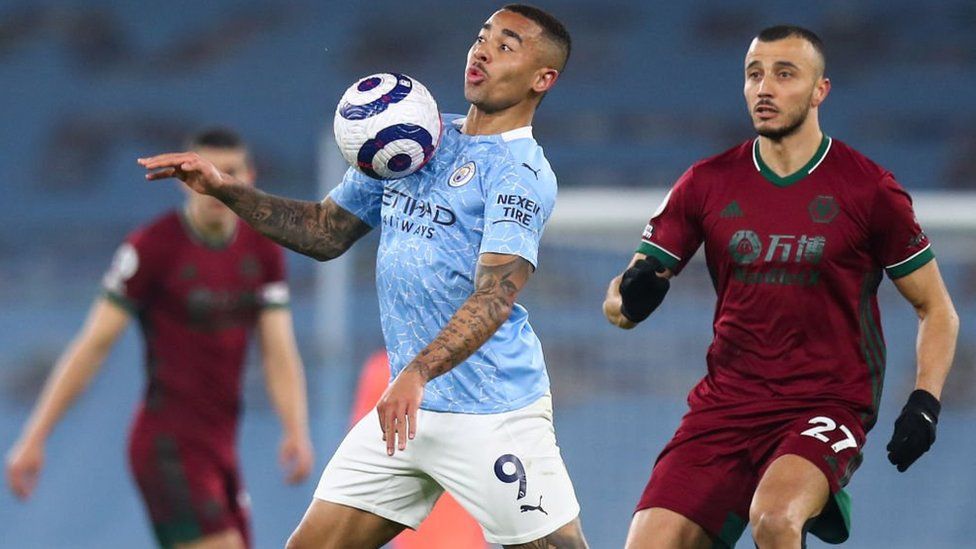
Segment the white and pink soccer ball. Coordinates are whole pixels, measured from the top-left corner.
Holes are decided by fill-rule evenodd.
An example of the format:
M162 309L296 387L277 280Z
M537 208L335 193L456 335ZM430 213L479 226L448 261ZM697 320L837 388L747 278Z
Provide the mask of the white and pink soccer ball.
M404 74L392 73L379 73L362 78L346 90L336 109L334 121L335 138L342 155L348 163L368 176L378 179L395 179L408 176L423 167L433 155L440 141L442 126L440 115L434 98L420 82Z

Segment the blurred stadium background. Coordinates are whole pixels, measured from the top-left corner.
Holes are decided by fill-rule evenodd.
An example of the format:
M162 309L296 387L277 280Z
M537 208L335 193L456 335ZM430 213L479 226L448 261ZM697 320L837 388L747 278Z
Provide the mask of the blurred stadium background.
M865 461L849 489L854 501L853 548L973 547L970 525L976 513L976 369L976 225L976 107L976 3L966 0L921 3L909 0L778 2L538 1L566 22L574 38L574 55L560 85L548 96L535 121L535 132L561 180L560 206L544 241L540 269L522 298L543 341L554 386L559 441L577 488L587 537L595 549L622 546L631 513L655 457L678 423L688 388L702 375L714 299L703 268L689 268L654 321L631 333L608 326L599 311L606 283L625 264L661 194L690 162L726 149L751 134L741 95L741 61L749 40L761 27L786 21L809 26L824 37L834 89L822 112L823 128L892 170L914 195L964 324L956 364L944 396L945 412L935 450L902 475L883 458L892 423L913 382L915 316L887 282L880 295L889 350L887 384L880 420L868 442ZM330 125L336 99L351 81L372 71L399 70L425 81L446 113L465 111L461 83L465 52L484 18L504 2L423 0L323 1L226 0L149 2L133 0L0 1L0 100L4 206L0 238L0 447L13 443L52 363L80 325L117 244L129 230L182 201L174 185L145 185L135 157L176 147L187 132L217 123L239 129L256 153L261 187L275 193L315 200L338 179ZM26 506L0 490L0 546L15 548L149 547L153 541L124 461L129 416L142 390L141 342L131 329L90 389L51 437L41 486ZM355 377L367 355L382 345L372 284L373 238L336 263L323 265L289 254L296 326L309 380L312 428L319 472L344 433ZM298 488L284 488L274 457L280 431L255 367L249 370L240 451L253 505L256 547L280 547L309 502L318 474Z

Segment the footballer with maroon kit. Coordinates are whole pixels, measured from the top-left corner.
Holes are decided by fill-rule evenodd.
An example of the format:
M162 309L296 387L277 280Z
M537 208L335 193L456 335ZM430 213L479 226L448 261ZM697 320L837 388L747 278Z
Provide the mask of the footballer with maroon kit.
M916 388L895 424L887 456L903 472L934 442L940 394L954 354L958 320L927 239L915 219L910 198L890 173L843 143L820 132L818 110L830 90L821 40L801 27L779 26L763 30L753 41L745 57L745 97L758 137L692 166L678 180L645 229L642 242L626 272L611 281L603 309L609 321L626 329L645 319L663 299L673 275L679 274L701 244L717 295L707 374L688 395L689 411L658 459L633 518L627 542L629 549L733 546L750 521L757 547L800 547L807 529L827 542L840 543L849 537L849 499L843 489L861 461L865 436L876 421L885 365L885 350L876 295L884 271L920 315Z
M236 549L249 545L248 506L235 450L244 362L250 333L257 329L269 394L285 428L279 455L290 483L299 482L309 473L313 459L307 424L305 381L292 330L283 253L278 246L243 223L219 201L188 191L185 209L169 213L132 233L118 250L104 281L104 296L97 300L83 329L56 366L21 437L8 456L7 477L12 490L22 499L31 495L43 464L45 442L58 420L87 385L131 319L138 320L145 343L147 385L129 437L129 462L160 546L202 549ZM252 185L254 174L246 147L237 136L226 130L211 130L192 137L188 147Z

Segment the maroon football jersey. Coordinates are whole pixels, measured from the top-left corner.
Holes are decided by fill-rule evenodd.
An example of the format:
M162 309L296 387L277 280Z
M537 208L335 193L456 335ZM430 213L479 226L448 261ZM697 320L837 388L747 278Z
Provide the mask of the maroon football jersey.
M117 252L104 281L107 297L128 309L138 320L144 336L147 374L147 388L134 428L177 433L201 443L229 450L233 448L239 409L243 367L249 335L263 306L287 306L288 298L283 253L279 247L243 223L238 223L235 234L227 241L219 244L209 243L196 234L182 213L172 212L131 234Z
M703 242L706 262L718 296L713 325L714 338L707 355L708 373L689 395L691 408L728 407L731 414L751 414L774 408L840 403L857 412L868 429L876 418L885 366L885 345L880 324L876 293L884 269L892 279L907 275L934 258L928 240L914 216L911 199L888 172L843 143L825 136L811 161L793 175L779 178L760 158L758 138L694 165L681 176L645 229L638 252L653 256L678 274Z

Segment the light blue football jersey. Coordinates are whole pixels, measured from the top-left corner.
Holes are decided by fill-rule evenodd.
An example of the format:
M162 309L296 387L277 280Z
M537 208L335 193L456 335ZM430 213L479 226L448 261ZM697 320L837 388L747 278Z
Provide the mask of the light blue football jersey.
M556 178L528 126L496 135L467 136L460 131L464 118L445 114L442 140L433 158L421 170L403 179L383 181L372 179L350 168L340 184L329 195L335 202L381 232L377 258L376 281L383 330L393 378L440 332L474 290L475 267L480 253L517 254L537 266L537 253L544 226L553 211L557 189ZM427 383L421 407L427 410L479 414L505 412L526 406L550 390L540 341L529 324L527 310L517 303L508 319L488 341L461 365Z

